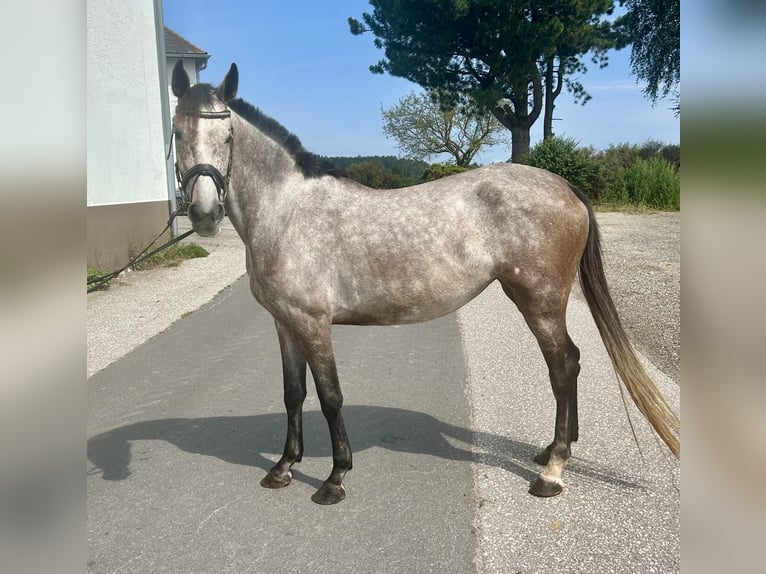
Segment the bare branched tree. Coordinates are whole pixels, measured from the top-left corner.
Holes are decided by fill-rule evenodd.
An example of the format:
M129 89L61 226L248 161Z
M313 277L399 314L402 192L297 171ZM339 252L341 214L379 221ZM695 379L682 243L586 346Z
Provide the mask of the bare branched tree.
M426 159L433 156L446 153L450 155L457 166L468 167L482 147L508 143L508 132L491 113L481 110L466 101L455 104L447 104L434 93L413 93L400 99L398 104L389 109L383 109L383 131L386 136L396 140L399 148L405 156L415 159Z

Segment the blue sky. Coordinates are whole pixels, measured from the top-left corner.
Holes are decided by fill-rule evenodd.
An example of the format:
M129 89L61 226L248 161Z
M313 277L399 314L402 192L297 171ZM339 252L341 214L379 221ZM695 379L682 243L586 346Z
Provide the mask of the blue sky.
M201 73L201 81L218 85L232 62L236 62L240 72L239 95L293 131L310 151L327 156L399 155L395 142L382 134L381 108L391 108L401 97L422 88L404 79L372 74L368 68L382 57L382 52L374 47L372 35L352 36L348 30L347 17L359 17L372 8L366 0L343 0L324 2L315 0L255 1L163 0L165 24L194 44L211 54L207 69ZM663 99L654 107L644 97L629 68L629 50L611 51L609 67L601 70L593 64L581 79L593 99L584 106L575 104L570 94L564 93L557 99L554 133L575 138L580 144L602 149L613 143L627 142L638 143L651 139L678 144L680 137L680 122L669 109L671 102ZM507 160L511 152L506 145L487 150L479 158L480 164ZM531 129L532 144L542 138L541 118Z

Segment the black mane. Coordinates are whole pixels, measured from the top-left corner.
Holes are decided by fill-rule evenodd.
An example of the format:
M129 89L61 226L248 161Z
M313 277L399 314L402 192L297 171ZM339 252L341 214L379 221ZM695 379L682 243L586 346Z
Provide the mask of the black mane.
M333 164L310 152L305 149L298 138L274 119L266 115L257 108L242 99L238 98L229 102L228 107L282 147L295 161L304 176L308 178L316 178L326 175L341 177L345 175L343 171L336 168Z
M304 176L308 178L316 178L326 175L345 177L345 171L336 168L333 164L310 152L305 149L298 138L275 120L240 98L228 102L228 107L235 112L278 144L293 158ZM212 107L217 98L213 85L201 83L191 87L183 97L179 100L177 109L178 113L192 114L201 109Z

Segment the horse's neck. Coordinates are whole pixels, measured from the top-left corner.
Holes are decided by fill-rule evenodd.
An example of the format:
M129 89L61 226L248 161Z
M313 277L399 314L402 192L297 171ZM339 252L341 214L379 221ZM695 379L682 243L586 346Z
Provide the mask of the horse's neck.
M253 229L273 218L275 208L290 200L299 193L299 186L289 185L298 175L294 160L285 150L270 138L264 135L249 123L233 114L234 124L234 151L231 180L232 192L229 206L230 218L242 237L247 229Z

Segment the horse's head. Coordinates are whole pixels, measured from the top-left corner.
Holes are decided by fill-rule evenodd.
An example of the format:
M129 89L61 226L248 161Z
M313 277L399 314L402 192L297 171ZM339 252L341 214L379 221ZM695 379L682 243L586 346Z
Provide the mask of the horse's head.
M181 60L173 68L172 89L178 101L173 123L177 159L176 172L184 199L189 202L188 215L194 231L203 236L214 236L220 231L220 223L224 216L224 200L228 192L233 148L233 136L230 111L227 103L236 97L238 82L238 69L233 63L221 85L216 89L206 84L191 85Z

